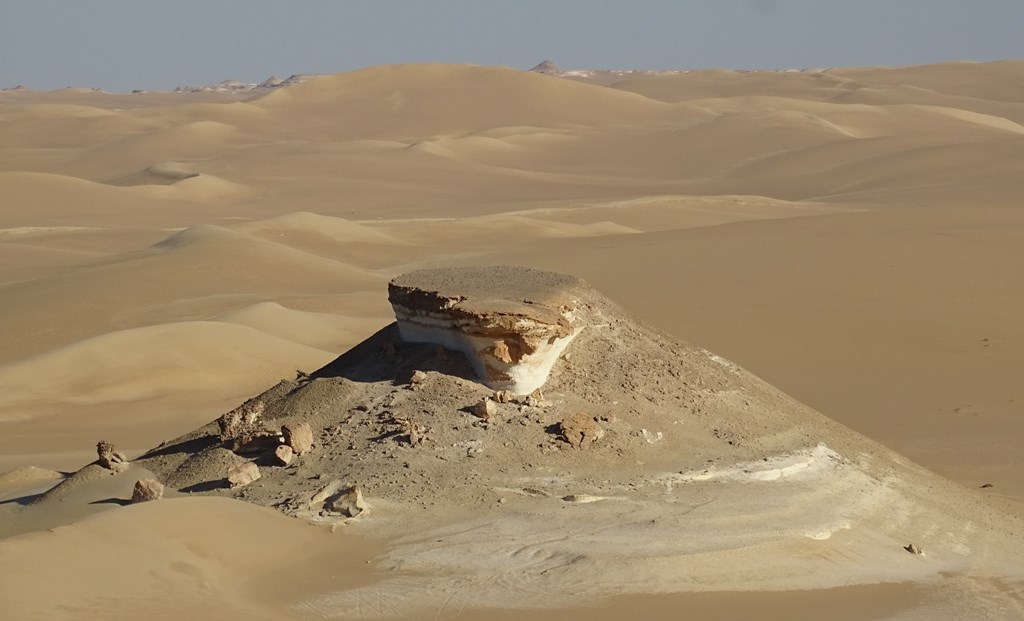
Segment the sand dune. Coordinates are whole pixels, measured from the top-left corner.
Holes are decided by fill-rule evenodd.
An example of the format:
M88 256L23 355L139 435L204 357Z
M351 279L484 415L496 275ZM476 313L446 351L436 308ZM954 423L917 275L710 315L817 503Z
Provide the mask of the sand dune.
M635 94L619 92L506 68L441 65L402 65L376 67L309 81L292 88L274 91L253 103L309 127L314 123L330 134L350 138L364 137L413 139L431 136L460 134L506 125L560 126L582 126L600 123L626 124L641 119L645 122L673 114L671 107ZM327 124L323 122L331 117L343 122ZM422 128L429 128L431 134L423 135Z
M130 599L133 612L154 619L170 619L186 615L245 616L252 619L278 619L288 611L273 602L272 593L294 582L280 574L302 573L303 560L293 557L296 549L323 559L326 552L348 561L332 570L336 577L350 575L359 581L360 559L367 554L354 544L346 545L321 531L282 516L275 511L222 499L172 499L105 513L73 525L0 542L2 571L7 578L0 586L0 596L8 613L24 618L80 619L109 613L112 601ZM47 585L62 585L49 597L39 597ZM249 578L239 578L238 569L247 567ZM70 558L64 551L73 549L81 552ZM102 571L97 571L96 559L104 559ZM44 585L39 584L39 576L48 576ZM186 592L193 593L185 600L179 595ZM277 532L278 536L267 538L267 532Z
M735 361L825 414L969 488L971 502L1019 514L1024 492L1019 448L1024 298L1017 292L1024 225L1018 203L1024 189L1024 61L889 68L835 68L794 72L694 71L674 74L561 78L505 68L429 64L377 67L315 79L245 101L226 93L106 93L83 89L0 91L0 472L0 486L16 499L0 506L0 524L22 532L69 522L66 527L0 541L8 562L0 597L17 615L85 619L136 589L131 615L184 611L286 619L341 610L384 593L396 604L467 583L495 598L537 593L537 587L500 571L477 583L430 541L411 536L372 552L373 581L328 557L349 550L296 523L227 499L178 499L118 509L134 481L113 478L48 516L9 517L58 470L74 470L93 458L95 441L109 438L133 455L210 420L255 392L328 360L391 320L382 292L389 277L424 266L520 263L580 275L648 322ZM903 572L920 559L903 552L883 560L864 551L880 541L843 526L851 515L870 523L884 523L892 488L862 497L855 470L842 470L835 484L851 491L824 522L836 528L804 532L801 513L780 505L773 528L794 535L795 545L750 540L763 565L798 574L816 557L824 569L841 560ZM942 606L928 577L913 585L748 595L750 606L792 617L792 601L842 609L850 618L924 618ZM984 576L999 563L981 554L964 557L957 589L993 603L993 618L1020 618L1017 585L996 596ZM608 611L650 610L652 616L717 600L705 599L614 600ZM540 541L508 562L529 574L570 552ZM638 510L602 501L552 511L573 512L607 526ZM286 541L332 551L291 573L269 563L295 552ZM528 539L523 524L546 524L543 511L529 519L480 525ZM730 590L744 585L695 563L688 574ZM478 549L470 531L450 536L487 559L502 537ZM780 483L805 499L817 493L811 478ZM109 579L86 568L104 551L112 554ZM742 495L727 498L739 521L751 518ZM637 568L637 580L655 584L666 575ZM887 606L857 617L871 597ZM821 540L844 552L817 557ZM399 570L425 571L423 578L396 578ZM341 572L341 587L322 577Z
M286 362L300 368L322 365L331 357L331 352L302 346L245 326L219 322L182 322L109 333L5 365L0 368L0 384L3 395L0 399L0 422L60 412L64 404L93 404L143 401L157 395L202 391L238 392L238 385L260 386L278 378L277 369Z
M264 302L226 313L215 318L217 320L250 327L272 336L327 352L335 351L344 345L356 343L366 334L375 331L379 326L379 320L324 313L314 313L290 309L273 302ZM296 368L311 368L316 363L293 356ZM285 363L282 356L281 363Z

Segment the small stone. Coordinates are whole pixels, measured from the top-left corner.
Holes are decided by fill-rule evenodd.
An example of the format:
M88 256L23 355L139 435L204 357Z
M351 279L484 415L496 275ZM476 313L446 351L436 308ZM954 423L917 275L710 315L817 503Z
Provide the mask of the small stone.
M584 414L577 414L562 421L559 426L562 437L572 446L577 449L582 449L586 447L591 446L598 440L604 436L604 429L591 417Z
M281 429L286 445L290 446L293 450L295 455L300 456L310 451L313 446L313 437L312 430L309 424L305 422L291 425L283 425Z
M423 382L427 379L427 374L421 370L417 370L413 372L410 378L410 384L415 385L419 384Z
M489 398L484 398L471 408L472 413L479 418L486 421L495 416L497 412L497 408L494 401Z
M410 418L399 418L395 417L395 422L398 426L398 435L396 439L400 441L404 439L409 445L415 447L423 444L427 437L427 429L416 421Z
M510 391L506 390L495 391L492 397L493 400L499 403L510 403L516 400L516 395Z
M918 546L912 543L911 543L903 548L908 552L912 554L919 555L923 554L922 549Z
M97 445L98 463L105 468L117 472L121 472L127 469L130 465L126 457L123 453L117 451L113 444L105 441L99 441Z
M149 478L138 480L135 484L131 501L137 503L162 499L164 495L164 487L159 481Z
M274 451L275 458L281 466L288 466L292 461L294 457L294 452L291 446L285 444L281 444Z
M231 488L242 487L260 479L261 475L258 466L254 463L250 461L243 461L229 467L227 473L227 482Z
M357 484L340 491L325 503L325 508L332 512L339 513L347 517L353 518L364 513L370 508L363 498L361 487Z
M327 499L335 495L344 487L344 483L340 480L334 479L324 486L316 493L311 497L307 504L310 509L319 510L324 504Z

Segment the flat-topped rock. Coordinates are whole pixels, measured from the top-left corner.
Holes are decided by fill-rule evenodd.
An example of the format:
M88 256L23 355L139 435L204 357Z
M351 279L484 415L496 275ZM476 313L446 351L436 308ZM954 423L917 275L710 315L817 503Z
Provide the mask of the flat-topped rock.
M577 310L581 294L588 289L582 281L570 276L515 266L494 266L419 270L394 278L389 285L389 299L394 309L401 338L408 342L434 343L462 353L467 357L483 383L497 390L507 390L519 395L528 394L543 385L559 356L584 326Z

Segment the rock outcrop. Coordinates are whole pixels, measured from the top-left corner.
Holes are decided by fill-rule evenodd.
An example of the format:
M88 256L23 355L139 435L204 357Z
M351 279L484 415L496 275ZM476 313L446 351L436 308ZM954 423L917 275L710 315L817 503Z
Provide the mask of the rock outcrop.
M238 452L258 452L264 448L262 440L273 434L264 427L262 419L265 409L265 402L259 399L250 399L238 407L222 415L218 420L219 436L221 440L227 444L229 449Z
M100 466L115 472L121 472L127 469L130 465L125 455L117 450L113 444L105 441L99 441L97 445L98 462Z
M519 267L502 266L420 270L395 278L389 285L389 298L395 313L401 338L407 342L436 344L463 353L473 366L481 382L496 390L506 390L517 395L526 395L543 386L559 356L584 327L577 312L580 281L568 276Z

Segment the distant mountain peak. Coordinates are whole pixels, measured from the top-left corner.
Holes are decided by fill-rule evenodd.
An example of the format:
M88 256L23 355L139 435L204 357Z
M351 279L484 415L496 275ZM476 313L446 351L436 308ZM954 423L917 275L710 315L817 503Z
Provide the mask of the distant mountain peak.
M545 74L558 74L563 73L563 70L550 60L544 60L528 71Z

